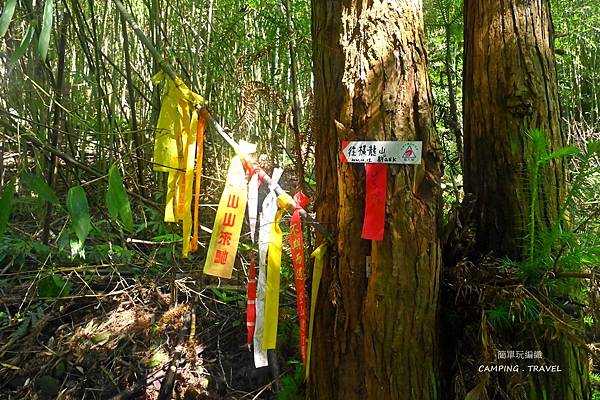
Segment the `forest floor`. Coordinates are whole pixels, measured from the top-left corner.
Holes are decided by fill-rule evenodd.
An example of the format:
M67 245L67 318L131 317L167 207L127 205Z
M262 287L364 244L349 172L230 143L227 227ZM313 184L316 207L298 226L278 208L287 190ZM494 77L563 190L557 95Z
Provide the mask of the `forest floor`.
M2 325L0 332L0 398L11 399L159 399L161 390L173 390L173 399L248 399L271 398L277 381L272 379L269 368L255 369L246 344L245 311L245 284L229 285L225 289L206 285L200 290L198 283L202 281L196 264L194 272L142 278L113 265L89 269L74 267L69 270L72 295L44 300L31 294L36 291L31 283L18 286L4 285L0 289L0 309L20 319L20 324Z

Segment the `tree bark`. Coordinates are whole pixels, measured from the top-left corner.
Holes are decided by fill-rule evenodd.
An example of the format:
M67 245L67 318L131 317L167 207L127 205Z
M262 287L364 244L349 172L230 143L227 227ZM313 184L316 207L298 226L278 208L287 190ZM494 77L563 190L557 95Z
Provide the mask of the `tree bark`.
M317 180L317 217L338 236L323 274L313 336L312 360L307 397L314 399L438 399L438 370L437 307L441 262L438 234L441 164L432 115L432 97L428 78L420 0L387 1L339 0L326 2L313 0L313 63L315 78L315 110L313 133L316 143L315 167ZM365 170L362 164L340 164L339 151L342 140L423 140L423 164L417 168L410 166L388 166L386 218L384 241L361 240L365 201ZM370 277L366 276L366 256L370 256Z
M550 152L564 147L564 139L560 129L558 91L553 44L553 31L548 0L465 0L464 116L465 162L465 191L473 200L473 221L478 249L483 252L493 251L496 256L520 260L528 255L528 235L531 227L532 167L531 146L527 131L538 127L544 132ZM531 349L542 350L545 360L559 365L563 372L559 374L530 374L526 377L529 399L570 400L590 398L589 383L583 352L567 338L562 335L552 341L543 337L537 342L532 338L514 338L516 344L529 341ZM566 192L565 165L560 159L541 170L534 212L536 228L547 229L559 223L559 209Z
M527 131L534 128L542 129L547 139L550 151L563 147L564 142L559 123L560 114L553 44L553 35L548 3L543 0L500 0L486 1L466 0L465 6L464 126L465 134L465 191L474 197L478 247L517 259L527 253L525 237L528 233L530 210L528 171L529 153ZM560 160L544 171L537 203L538 226L550 226L556 222L560 203L565 194L565 166Z

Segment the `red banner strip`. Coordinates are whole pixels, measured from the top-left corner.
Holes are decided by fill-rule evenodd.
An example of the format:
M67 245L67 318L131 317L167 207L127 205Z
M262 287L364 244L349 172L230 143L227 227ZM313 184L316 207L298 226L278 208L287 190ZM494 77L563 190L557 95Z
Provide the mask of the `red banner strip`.
M305 276L305 260L303 238L301 218L299 209L307 206L310 201L308 197L299 191L293 198L297 205L295 210L292 215L290 225L290 243L296 288L297 302L297 310L299 318L299 328L300 350L302 361L306 364L307 312L306 311Z
M383 240L384 234L385 211L386 203L387 175L387 166L384 164L365 164L366 170L366 198L365 213L362 233L361 238L371 240Z
M250 349L253 341L254 332L255 328L256 314L255 304L256 298L256 291L257 287L255 269L255 254L253 249L251 255L251 261L248 276L247 299L247 335L248 349Z

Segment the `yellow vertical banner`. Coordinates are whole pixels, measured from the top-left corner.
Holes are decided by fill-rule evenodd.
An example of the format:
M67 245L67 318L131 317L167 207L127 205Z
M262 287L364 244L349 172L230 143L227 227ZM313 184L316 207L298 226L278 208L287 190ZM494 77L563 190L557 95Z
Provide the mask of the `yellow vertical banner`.
M247 188L244 169L241 161L239 157L235 156L232 160L228 173L225 188L220 200L214 224L210 243L204 268L204 273L210 275L225 278L231 278L234 263L236 256L239 239L243 223L247 199Z
M182 255L184 258L188 256L190 248L190 239L192 227L192 216L191 212L192 198L192 193L194 178L194 164L196 153L196 134L198 122L198 112L193 112L189 130L187 135L184 153L185 174L183 177L183 187L184 191L183 206L183 240Z
M277 197L277 202L279 209L276 214L275 219L271 227L269 244L268 248L267 275L265 304L264 319L264 329L262 343L262 349L276 349L276 342L278 323L279 293L280 287L280 276L283 238L283 234L279 224L286 208L291 207L292 199L288 194L283 194Z
M307 344L306 378L308 381L311 356L312 339L314 320L315 311L319 288L321 278L323 269L324 260L327 249L327 244L323 243L310 255L315 259L314 264L312 282L310 309L310 313L309 332Z

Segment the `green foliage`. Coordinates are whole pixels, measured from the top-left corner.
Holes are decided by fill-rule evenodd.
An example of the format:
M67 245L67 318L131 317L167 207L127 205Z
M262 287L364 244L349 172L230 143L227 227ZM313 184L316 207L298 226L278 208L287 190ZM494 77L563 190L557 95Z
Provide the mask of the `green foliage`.
M10 181L5 187L0 198L0 239L4 234L8 226L8 223L12 209L14 195L15 189L14 182Z
M75 186L69 190L67 198L67 206L71 219L72 227L79 241L71 241L72 256L79 254L79 256L84 257L85 253L83 247L88 235L92 228L87 198L87 196L84 190L81 186Z
M112 218L115 220L119 217L124 227L129 231L133 231L133 219L129 199L123 183L123 181L116 163L109 169L108 180L108 189L106 195L106 204Z
M24 240L8 236L0 239L0 262L12 262L16 264L23 264L30 260L46 257L50 251L50 248L44 244L29 240ZM32 264L28 262L27 264Z
M0 17L0 38L2 38L7 32L15 10L17 2L17 0L6 0L3 11Z
M43 179L36 175L27 173L21 174L21 182L33 192L37 194L40 198L57 206L61 206L60 202L55 192Z
M36 31L35 25L32 22L29 26L27 31L16 50L13 52L10 58L10 63L13 64L15 63L24 55L31 44Z
M72 285L68 282L64 280L61 276L53 274L53 275L48 276L41 279L38 284L38 296L48 298L55 298L69 296L71 292Z
M297 363L292 373L287 373L281 380L281 388L277 396L277 400L294 400L298 399L300 394L299 390L304 380L305 371L302 363Z
M490 309L486 310L486 314L489 321L494 328L498 330L503 330L508 329L511 325L510 311L510 307L508 303L504 302L500 302Z
M53 0L46 0L44 8L43 18L42 22L42 26L39 37L38 46L38 53L43 62L45 61L47 56L50 39L51 29L52 28L53 12L54 7Z

